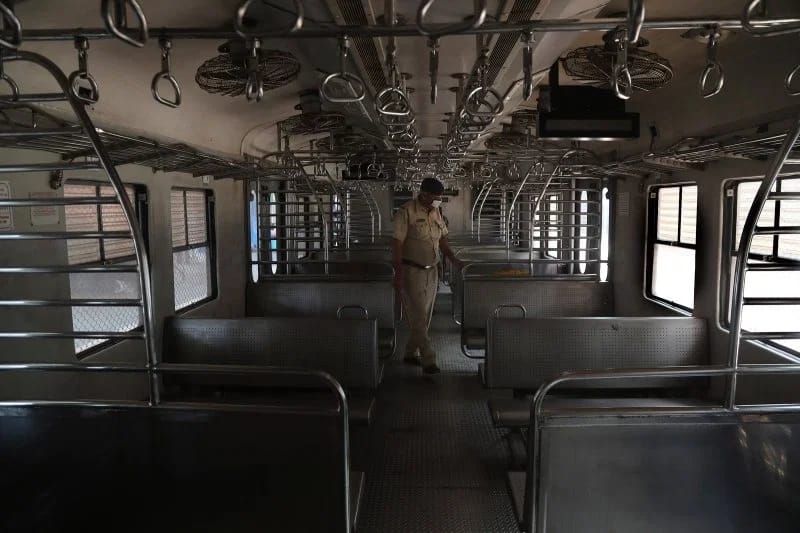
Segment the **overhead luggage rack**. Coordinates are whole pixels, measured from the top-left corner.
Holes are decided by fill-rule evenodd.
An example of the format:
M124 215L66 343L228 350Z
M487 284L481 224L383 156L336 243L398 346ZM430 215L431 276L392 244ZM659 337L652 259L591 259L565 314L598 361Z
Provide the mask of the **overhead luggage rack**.
M97 165L91 161L97 157L85 127L60 120L32 107L17 105L20 100L0 99L0 147L8 147L39 150L59 154L65 162L59 165ZM137 164L150 167L155 170L167 172L185 172L197 176L212 176L216 178L246 179L259 169L255 164L227 159L202 153L180 144L170 145L139 137L132 137L96 129L97 135L106 148L110 160L114 165ZM33 104L45 101L31 94L28 102ZM85 163L81 159L90 160Z

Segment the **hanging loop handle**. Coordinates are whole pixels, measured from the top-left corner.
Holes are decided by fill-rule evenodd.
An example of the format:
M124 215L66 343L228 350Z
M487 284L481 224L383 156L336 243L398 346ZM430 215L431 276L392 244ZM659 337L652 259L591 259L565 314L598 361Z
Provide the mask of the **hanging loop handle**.
M19 97L20 91L18 84L4 71L4 59L3 57L4 49L0 46L0 78L9 88L11 92L5 97L0 95L0 99L7 101L17 101Z
M432 38L428 40L429 54L429 65L430 87L430 100L431 104L435 104L438 96L438 81L439 59L438 48L439 50L439 42L438 38Z
M476 29L482 25L486 19L487 11L486 0L479 0L476 10L472 17L468 20L464 22L442 27L437 30L426 25L424 20L433 4L437 0L422 0L417 11L416 23L417 27L421 34L431 37L440 37L449 34L457 33L468 30Z
M800 87L794 87L794 80L800 73L800 64L798 64L793 70L789 72L785 79L785 86L787 91L790 96L800 96Z
M236 12L234 23L236 32L243 38L249 38L264 35L264 32L249 32L245 27L244 21L251 6L255 0L245 0L239 7ZM293 0L296 17L292 25L283 29L276 30L270 33L280 34L291 33L295 32L301 29L304 23L304 7L301 0Z
M159 39L159 44L161 48L161 71L156 74L153 79L151 85L151 89L154 99L158 102L168 107L175 108L181 106L181 88L176 78L172 75L171 70L170 53L172 44L170 39L163 37ZM167 80L171 86L174 92L174 98L170 100L161 96L158 89L159 83L162 79Z
M355 103L360 101L366 96L366 87L364 82L356 75L346 71L347 60L350 44L348 36L342 36L339 40L340 68L340 72L330 74L324 78L320 88L320 93L323 99L330 103ZM340 80L354 89L355 96L338 97L330 93L330 88L332 84L333 80Z
M523 63L523 99L527 100L532 96L533 90L532 44L534 40L532 32L525 32L522 37L524 44L522 53Z
M725 78L723 69L717 58L717 52L720 35L719 28L715 26L709 29L707 49L707 58L706 65L701 75L699 82L699 89L700 93L703 98L710 98L720 93L724 85Z
M5 30L11 29L12 35L10 39L4 39L0 38L0 47L15 50L22 44L22 33L21 22L14 12L13 9L0 0L0 13L5 23Z
M381 115L396 117L407 117L412 114L412 109L407 97L403 91L395 87L386 87L377 94L376 99L376 111Z
M800 32L800 23L792 23L772 26L764 28L754 26L752 18L756 11L762 5L762 0L752 0L745 6L741 21L743 28L752 35L756 37L768 37L788 34Z
M88 57L89 43L87 39L83 37L76 37L74 43L75 47L78 52L78 70L74 71L69 77L70 89L75 97L86 105L94 105L99 99L99 90L98 85L93 77L88 71ZM89 87L81 85L84 81Z
M107 29L116 37L122 41L132 46L142 48L148 40L148 24L144 13L137 0L102 0L101 5L101 14ZM134 39L127 34L126 13L129 5L139 21L138 39Z
M617 48L617 52L613 59L612 64L611 83L614 94L620 99L627 100L631 98L633 93L633 85L632 76L628 64L628 49L627 30L623 29L618 29L614 36L614 42Z
M632 44L636 43L640 37L645 18L645 11L644 0L629 0L627 35L627 41Z
M250 50L246 62L248 76L245 89L245 96L248 101L253 101L260 102L264 95L263 78L259 66L261 41L257 38L253 38L250 43Z

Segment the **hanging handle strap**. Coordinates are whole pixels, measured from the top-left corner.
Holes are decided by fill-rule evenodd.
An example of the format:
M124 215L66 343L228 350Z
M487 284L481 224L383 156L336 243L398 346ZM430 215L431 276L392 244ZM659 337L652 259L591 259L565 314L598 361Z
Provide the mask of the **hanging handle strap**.
M423 0L417 10L416 25L421 34L432 37L439 37L468 30L476 29L484 23L487 13L486 0L481 0L477 3L475 11L470 19L464 22L441 27L437 30L426 25L424 20L436 0Z
M250 50L246 62L248 76L245 89L245 96L248 101L253 101L260 102L264 95L263 78L259 66L261 41L257 38L253 38L250 42Z
M75 97L86 105L92 105L98 102L99 98L99 90L98 85L94 78L88 71L88 57L89 43L87 39L83 37L76 37L74 43L75 47L78 52L78 69L69 75L70 89ZM84 81L89 87L81 86Z
M235 30L242 38L249 38L259 36L266 36L265 32L251 32L246 29L245 19L247 18L247 13L255 0L245 0L237 9L234 21ZM301 29L304 23L304 7L301 0L293 0L296 18L292 24L286 28L270 31L269 33L279 34L292 33Z
M137 0L102 0L101 5L101 14L107 29L116 37L122 41L132 46L142 48L148 40L148 24L144 13ZM127 7L130 7L139 21L138 39L134 39L126 33L127 27Z
M158 102L170 108L178 108L181 104L181 88L176 78L172 75L171 70L170 53L172 44L170 39L163 37L159 39L159 43L161 50L161 71L156 74L153 79L151 84L151 88L154 99ZM162 97L159 92L159 83L162 79L168 81L174 92L174 97L172 100Z
M349 53L350 42L347 36L342 36L339 41L340 68L340 72L336 72L329 75L324 78L320 88L320 93L323 99L331 103L355 103L360 101L366 96L366 88L365 84L361 78L346 71L348 53ZM330 88L334 80L340 80L352 87L356 94L352 96L338 97L330 92Z
M0 46L0 78L9 88L11 92L7 95L0 96L1 99L7 102L9 101L13 102L18 100L20 92L19 87L15 80L6 73L4 69L4 60L3 55L4 49Z
M645 17L645 11L644 0L629 0L627 35L627 41L632 44L637 42L639 40Z
M613 59L612 76L611 80L613 92L619 99L628 100L632 97L633 91L633 83L631 74L628 63L628 49L627 30L622 29L617 31L614 37L614 41L617 48L617 52Z
M0 13L4 22L4 33L10 29L11 31L11 37L7 39L0 38L0 47L15 50L22 44L22 33L21 22L14 12L13 8L8 5L4 2L0 0Z
M430 100L431 104L435 104L438 96L438 81L439 59L438 48L439 50L439 42L438 38L432 38L428 40L429 54L429 65L430 87Z
M523 99L527 100L532 96L533 90L533 76L532 45L534 41L533 34L532 32L525 32L522 37L524 44L522 52L523 66Z
M768 37L788 34L800 32L800 23L793 23L771 26L766 28L756 27L753 23L752 19L757 9L762 5L762 0L752 0L745 6L741 20L743 28L755 37Z
M723 69L717 58L717 52L720 35L719 28L715 26L709 29L707 49L707 58L706 65L701 75L699 82L699 89L700 93L703 98L710 98L720 93L724 85L725 78Z

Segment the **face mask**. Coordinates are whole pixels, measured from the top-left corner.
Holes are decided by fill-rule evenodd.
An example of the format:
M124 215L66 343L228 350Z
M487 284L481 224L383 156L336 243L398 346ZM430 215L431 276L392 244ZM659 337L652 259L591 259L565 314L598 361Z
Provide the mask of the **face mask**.
M441 206L442 202L441 200L433 200L431 205L432 205L433 208L438 208Z

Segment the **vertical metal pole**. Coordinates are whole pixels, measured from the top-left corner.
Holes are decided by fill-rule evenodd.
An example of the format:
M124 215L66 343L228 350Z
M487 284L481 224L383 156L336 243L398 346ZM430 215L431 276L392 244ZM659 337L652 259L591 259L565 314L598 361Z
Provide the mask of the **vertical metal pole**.
M512 218L515 211L516 203L522 190L525 186L531 174L533 169L537 168L538 164L539 163L529 166L528 170L519 186L515 192L509 210L506 224L509 229L509 236L511 232L510 226L512 222ZM506 246L507 256L507 261L510 261L510 239L509 239Z
M481 221L483 209L485 203L488 198L495 183L499 178L495 178L489 185L484 196L479 208L477 220L477 242L480 243L481 241Z
M736 258L736 264L732 289L731 308L731 319L728 356L728 364L732 370L726 402L727 409L733 409L736 402L737 371L739 364L739 358L741 339L743 301L747 264L756 226L771 190L784 164L798 140L800 136L800 117L797 117L770 165L764 178L756 194L743 227Z

